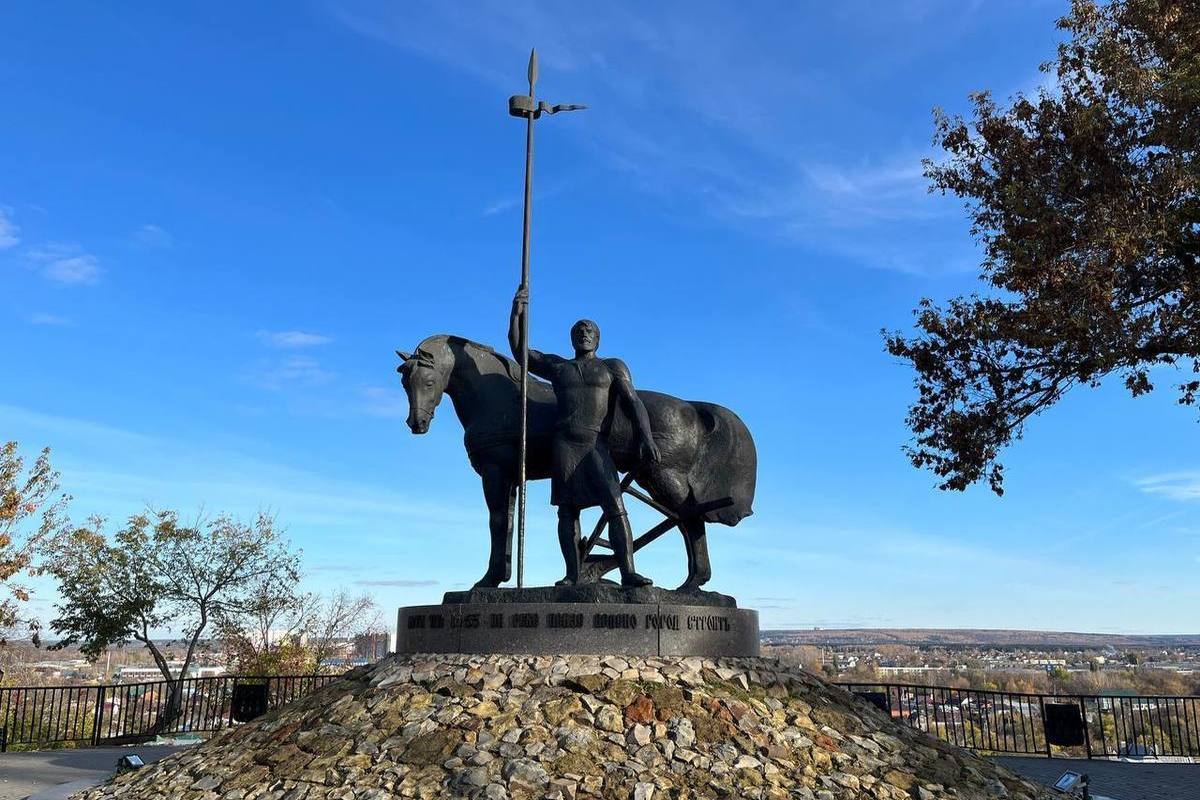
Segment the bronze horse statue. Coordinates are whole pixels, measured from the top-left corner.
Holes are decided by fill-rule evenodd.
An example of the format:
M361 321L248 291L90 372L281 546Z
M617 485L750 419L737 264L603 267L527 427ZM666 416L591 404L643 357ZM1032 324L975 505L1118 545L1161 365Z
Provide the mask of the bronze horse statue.
M716 522L732 526L752 513L757 464L756 449L747 427L734 412L715 404L682 400L666 394L639 389L661 457L657 463L640 463L630 420L620 408L613 409L608 421L610 449L617 468L639 485L659 507L676 517L687 551L688 575L680 590L696 590L711 578L705 523ZM450 397L463 428L465 445L471 465L481 477L489 516L491 547L487 571L475 586L495 587L511 578L512 523L518 477L520 365L487 346L457 336L434 335L421 342L413 354L397 351L403 362L398 368L409 402L408 426L414 434L425 434L444 394ZM548 383L529 376L527 476L530 480L549 478L556 396ZM613 567L612 560L592 559L594 579Z

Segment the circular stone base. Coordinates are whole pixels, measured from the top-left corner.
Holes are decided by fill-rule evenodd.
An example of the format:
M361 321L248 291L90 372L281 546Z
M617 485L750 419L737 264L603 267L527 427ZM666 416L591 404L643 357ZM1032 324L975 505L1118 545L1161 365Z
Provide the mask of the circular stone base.
M469 603L403 607L399 610L396 652L403 653L597 654L659 656L755 657L759 655L758 612L746 609L664 603L545 603Z

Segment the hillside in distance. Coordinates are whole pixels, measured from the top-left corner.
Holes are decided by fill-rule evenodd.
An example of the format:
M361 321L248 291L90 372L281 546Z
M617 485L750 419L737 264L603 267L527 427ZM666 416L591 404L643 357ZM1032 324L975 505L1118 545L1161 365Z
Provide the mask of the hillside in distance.
M896 644L914 646L960 646L1052 648L1167 648L1200 647L1200 634L1172 635L1102 634L1092 633L1014 630L964 629L797 629L793 630L767 630L762 633L763 641L772 644L831 646L877 645Z

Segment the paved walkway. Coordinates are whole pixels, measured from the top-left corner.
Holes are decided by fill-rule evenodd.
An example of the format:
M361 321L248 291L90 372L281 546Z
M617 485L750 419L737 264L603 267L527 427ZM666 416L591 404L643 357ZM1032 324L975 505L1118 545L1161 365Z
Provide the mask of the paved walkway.
M1030 779L1051 786L1066 770L1086 774L1090 777L1092 795L1108 796L1114 800L1200 800L1200 764L1180 764L1145 762L1134 762L1007 757L997 757L993 760Z
M180 746L135 746L131 747L104 747L8 753L0 754L0 800L22 800L32 794L55 787L61 784L87 782L76 788L97 783L113 773L117 761L124 755L136 753L149 763L182 749Z
M1200 800L1200 764L1167 764L1008 757L996 757L996 761L1026 777L1050 786L1067 770L1089 774L1093 794L1120 800ZM122 756L134 751L149 763L185 748L178 746L136 746L132 747L103 747L0 754L0 800L24 800L33 793L46 792L42 797L65 796L68 789L73 790L98 783L113 772L116 762ZM59 786L62 791L57 795L51 790Z

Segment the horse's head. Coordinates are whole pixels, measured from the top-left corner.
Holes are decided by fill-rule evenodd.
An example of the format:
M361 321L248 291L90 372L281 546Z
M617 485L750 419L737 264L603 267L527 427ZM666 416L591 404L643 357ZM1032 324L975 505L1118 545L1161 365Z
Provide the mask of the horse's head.
M401 376L401 381L409 400L409 412L406 423L414 434L423 434L428 431L436 408L440 402L446 387L448 369L440 368L433 353L420 345L414 354L396 350L403 362L397 369Z

